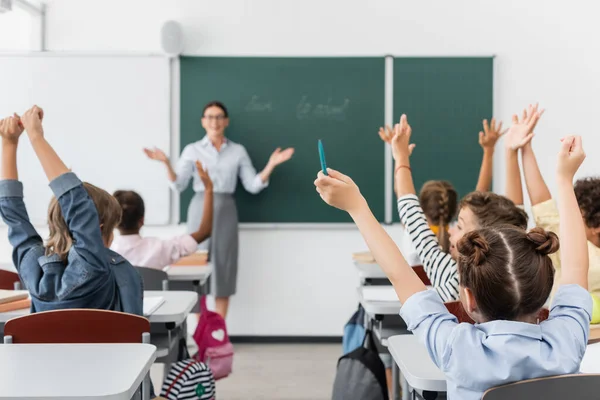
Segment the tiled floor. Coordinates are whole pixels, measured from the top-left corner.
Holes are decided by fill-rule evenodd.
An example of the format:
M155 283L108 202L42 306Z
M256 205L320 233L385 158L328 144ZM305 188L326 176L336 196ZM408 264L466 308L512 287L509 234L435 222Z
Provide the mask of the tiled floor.
M336 367L338 357L341 355L341 344L235 344L234 373L228 377L217 382L217 399L222 400L323 400L330 399ZM162 364L156 364L152 371L152 377L157 387L162 380Z

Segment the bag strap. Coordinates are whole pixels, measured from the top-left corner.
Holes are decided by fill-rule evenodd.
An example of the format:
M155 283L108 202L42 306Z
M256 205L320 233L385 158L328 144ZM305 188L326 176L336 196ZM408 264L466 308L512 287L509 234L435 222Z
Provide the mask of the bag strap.
M367 348L365 349L375 350L377 349L373 336L372 332L370 329L366 329L362 347Z
M194 360L190 360L190 362L176 377L168 388L165 393L165 397L169 398L168 397L170 393L170 392L175 384L188 369L196 363L196 361Z

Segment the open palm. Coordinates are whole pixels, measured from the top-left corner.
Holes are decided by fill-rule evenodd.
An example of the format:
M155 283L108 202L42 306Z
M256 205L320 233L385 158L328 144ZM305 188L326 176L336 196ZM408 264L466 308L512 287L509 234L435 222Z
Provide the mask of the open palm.
M517 150L530 143L534 135L534 130L540 118L543 114L544 110L538 110L538 105L536 104L535 106L531 105L526 109L523 112L521 119L516 115L513 116L512 121L513 124L506 135L505 142L506 147L513 150Z
M143 148L144 152L147 156L149 158L153 160L164 162L168 161L168 158L165 153L161 150L157 148L150 149L148 148Z
M288 148L284 150L281 150L281 148L277 148L272 154L270 157L269 162L272 166L276 166L281 164L287 161L291 158L294 153L294 148Z

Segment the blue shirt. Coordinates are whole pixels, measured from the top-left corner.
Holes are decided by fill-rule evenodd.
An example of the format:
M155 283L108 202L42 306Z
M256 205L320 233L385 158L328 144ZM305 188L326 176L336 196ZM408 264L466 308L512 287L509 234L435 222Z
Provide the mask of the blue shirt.
M479 400L485 391L494 387L522 380L555 375L578 373L587 344L592 308L591 295L579 285L564 285L559 288L553 301L548 320L542 322L538 325L520 322L501 320L472 325L467 323L458 324L456 319L446 308L437 294L430 290L416 293L406 301L400 312L408 327L426 347L432 360L446 374L448 399Z
M32 298L32 312L72 308L87 308L113 310L142 315L143 311L143 284L140 276L133 266L121 256L105 247L101 234L98 214L94 203L83 186L82 182L72 173L66 173L53 180L49 185L58 201L73 241L65 262L56 255L46 256L43 241L30 222L23 199L23 184L15 180L0 180L0 213L4 221L8 226L8 239L13 248L13 260L22 281Z
M204 186L196 170L195 162L199 160L207 171L213 183L213 192L218 193L225 193L230 194L234 193L237 185L238 175L246 191L255 194L268 186L268 182L263 182L261 178L257 173L244 146L227 140L222 145L219 152L206 135L202 140L186 145L177 163L175 171L178 179L170 185L176 190L183 191L188 185L190 180L193 176L193 191L198 192L204 192Z

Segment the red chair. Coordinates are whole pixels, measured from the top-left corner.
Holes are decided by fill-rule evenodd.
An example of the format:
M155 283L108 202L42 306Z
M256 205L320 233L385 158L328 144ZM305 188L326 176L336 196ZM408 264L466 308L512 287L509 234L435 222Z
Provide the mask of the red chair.
M423 266L412 266L413 270L426 286L430 286L432 285L425 271Z
M14 272L0 269L0 289L7 290L21 290L21 284L20 279L18 274Z
M12 319L6 322L4 329L5 340L12 340L8 343L141 343L149 343L150 322L145 318L136 315L106 310L86 309L65 309L59 310L35 313Z

